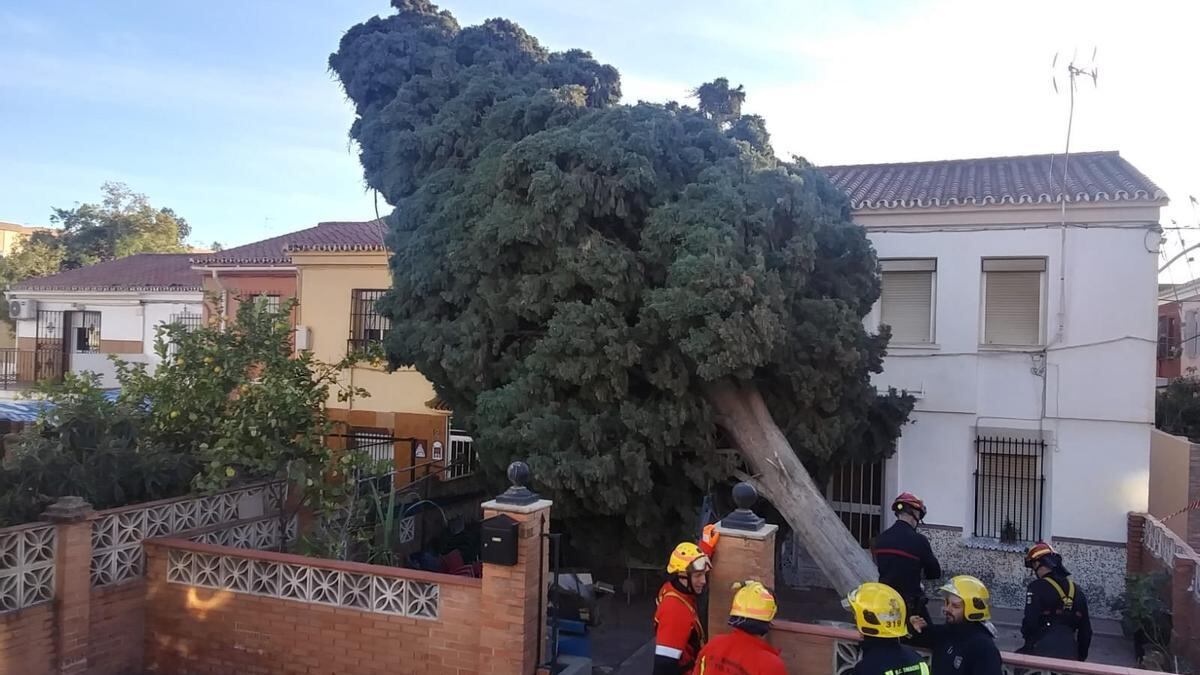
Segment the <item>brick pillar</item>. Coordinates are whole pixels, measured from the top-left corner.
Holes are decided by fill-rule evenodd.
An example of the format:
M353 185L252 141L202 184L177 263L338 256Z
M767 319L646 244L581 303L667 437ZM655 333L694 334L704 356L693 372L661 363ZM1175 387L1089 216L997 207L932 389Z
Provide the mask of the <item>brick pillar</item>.
M1189 444L1189 466L1187 500L1188 504L1200 501L1200 444ZM1195 550L1200 551L1200 512L1189 511L1179 517L1185 519L1186 527L1186 542Z
M484 562L481 599L479 613L481 617L479 663L477 672L483 675L530 675L543 663L546 636L545 613L549 581L549 542L543 542L542 534L549 533L551 501L542 499L522 486L528 479L528 467L521 462L514 462L507 472L514 485L504 495L482 504L484 520L503 514L519 523L516 565L511 566Z
M708 624L710 636L729 632L728 620L733 596L732 584L739 581L756 580L773 590L775 574L775 542L778 526L767 524L749 509L759 497L751 485L742 483L734 487L734 500L739 508L721 521L717 528L721 535L714 556L713 568L709 580Z
M55 585L55 614L58 663L58 674L63 675L85 674L89 671L88 657L90 622L90 569L92 553L91 534L91 523L94 513L90 505L79 497L63 497L48 508L41 517L55 524L56 532Z
M1129 512L1127 519L1127 574L1141 574L1144 570L1143 556L1144 552L1144 536L1145 518L1143 514Z
M1194 605L1192 585L1196 569L1196 559L1181 556L1175 558L1172 571L1171 590L1171 607L1172 621L1171 650L1177 654L1190 654L1190 643L1193 638L1192 632L1195 620L1192 609Z

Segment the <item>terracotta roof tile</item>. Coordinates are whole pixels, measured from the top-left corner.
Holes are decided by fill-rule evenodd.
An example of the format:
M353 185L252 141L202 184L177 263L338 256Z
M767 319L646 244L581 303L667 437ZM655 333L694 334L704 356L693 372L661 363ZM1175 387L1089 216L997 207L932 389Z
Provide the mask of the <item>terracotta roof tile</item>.
M147 254L134 255L42 277L24 280L13 285L11 290L18 291L54 290L59 291L148 291L177 292L200 291L202 287L202 275L192 268L191 259L194 254Z
M359 222L321 222L317 226L229 249L194 259L197 266L275 266L291 264L291 251L385 251L384 238L386 227L382 220Z
M1060 190L1063 155L1042 155L884 164L875 164L820 167L836 185L848 194L853 209L865 210L876 209L1058 203L1064 191L1068 202L1156 202L1166 200L1166 194L1115 151L1072 154L1067 165L1066 190ZM1052 165L1055 179L1049 178Z

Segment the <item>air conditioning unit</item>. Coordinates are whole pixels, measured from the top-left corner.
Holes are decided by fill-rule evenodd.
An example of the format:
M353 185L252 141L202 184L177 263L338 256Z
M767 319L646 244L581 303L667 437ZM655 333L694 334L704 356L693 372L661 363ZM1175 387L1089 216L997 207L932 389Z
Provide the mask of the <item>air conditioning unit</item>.
M311 337L309 327L305 326L297 326L295 330L295 347L297 351L305 351L311 349Z
M15 299L9 301L9 317L12 319L33 319L37 317L38 305L36 300L28 299Z

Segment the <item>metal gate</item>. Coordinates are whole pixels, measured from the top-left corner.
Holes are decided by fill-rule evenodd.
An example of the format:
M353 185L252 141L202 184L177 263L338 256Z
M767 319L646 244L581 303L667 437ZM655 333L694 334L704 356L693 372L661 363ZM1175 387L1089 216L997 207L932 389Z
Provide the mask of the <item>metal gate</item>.
M835 470L826 487L826 499L862 547L869 548L881 529L883 520L884 465L881 461L867 464L859 463L845 464Z

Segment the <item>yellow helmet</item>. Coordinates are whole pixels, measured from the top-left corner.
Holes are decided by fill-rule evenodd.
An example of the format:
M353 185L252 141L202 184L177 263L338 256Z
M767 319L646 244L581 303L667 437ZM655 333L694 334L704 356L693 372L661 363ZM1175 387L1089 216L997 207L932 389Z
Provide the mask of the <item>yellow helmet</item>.
M977 578L967 575L961 575L951 578L940 590L944 593L954 595L964 600L965 609L964 616L967 621L980 622L990 620L990 593L984 584Z
M748 580L734 583L733 588L736 592L733 598L730 617L738 617L770 623L775 618L777 611L777 603L771 592L761 583L757 581Z
M683 542L676 546L672 553L667 567L668 574L681 575L693 572L705 572L712 568L709 558L699 548L695 543Z
M877 582L866 582L850 593L842 605L854 612L856 627L860 633L866 636L884 638L901 638L908 635L907 619L905 604L899 593L891 587Z

